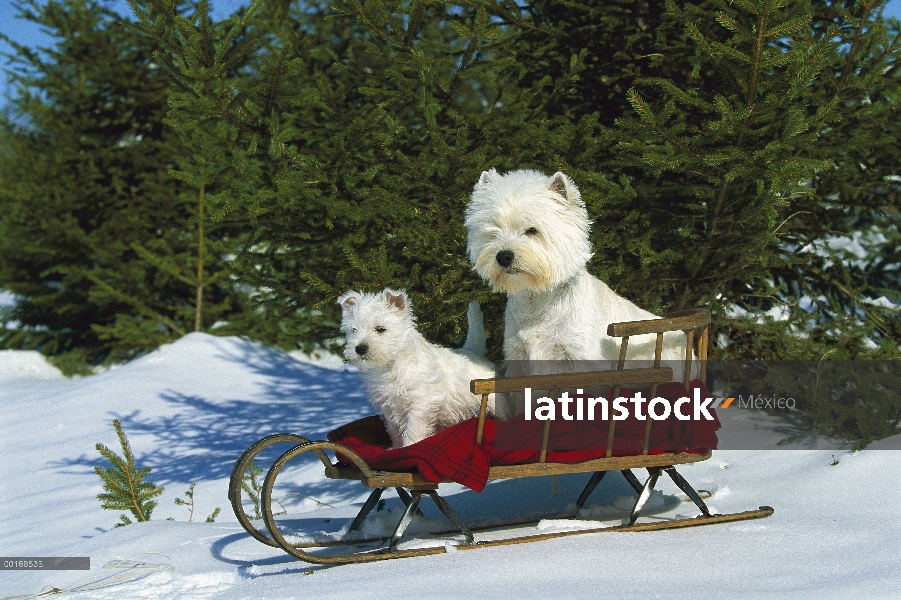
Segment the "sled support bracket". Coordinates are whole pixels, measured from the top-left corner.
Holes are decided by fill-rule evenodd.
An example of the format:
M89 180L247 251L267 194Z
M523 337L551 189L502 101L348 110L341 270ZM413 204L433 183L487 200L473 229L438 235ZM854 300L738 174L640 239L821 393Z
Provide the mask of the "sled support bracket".
M407 506L392 535L389 546L389 551L394 551L404 532L411 522L423 495L427 495L432 498L438 508L459 530L464 535L466 545L474 545L474 536L472 532L463 520L443 498L438 494L436 490L423 490L413 489L411 501Z

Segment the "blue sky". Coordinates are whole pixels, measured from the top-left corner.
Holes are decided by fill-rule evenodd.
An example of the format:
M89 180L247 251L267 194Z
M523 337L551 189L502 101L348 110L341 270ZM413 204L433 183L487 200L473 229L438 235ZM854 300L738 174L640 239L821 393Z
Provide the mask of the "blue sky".
M16 11L13 5L13 0L0 0L0 31L18 43L31 46L47 45L52 39L30 22L15 18ZM249 4L249 0L210 0L214 18L224 18L231 14L240 6ZM123 14L132 14L126 0L99 0L104 4ZM901 18L901 0L889 0L884 14ZM0 91L2 95L0 99L0 105L5 104L4 100L8 87L6 76L4 72L0 72ZM11 49L9 45L0 40L0 53L8 53ZM0 66L5 66L5 59Z

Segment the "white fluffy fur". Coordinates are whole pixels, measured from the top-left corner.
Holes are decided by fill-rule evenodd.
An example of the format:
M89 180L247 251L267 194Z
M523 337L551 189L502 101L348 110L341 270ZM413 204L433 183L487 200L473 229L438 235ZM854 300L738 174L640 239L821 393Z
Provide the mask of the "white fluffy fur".
M587 212L575 185L565 174L558 172L550 177L533 170L518 170L502 175L493 169L483 173L475 186L466 213L469 257L475 269L496 291L509 294L505 315L504 353L507 360L614 360L618 358L620 340L606 335L609 323L658 318L613 292L605 283L587 273L586 265L592 254L588 235L590 228ZM653 359L654 336L642 335L630 339L628 359ZM664 336L664 360L684 360L685 334L669 333Z
M337 299L342 307L342 330L346 336L344 357L360 368L371 402L381 413L395 448L412 444L478 413L481 398L469 392L470 379L494 378L494 365L484 358L485 336L481 311L476 301L468 306L469 329L466 343L462 349L452 350L430 343L417 331L409 300L405 292L387 289L377 294L349 292ZM489 412L495 411L492 396L489 400Z

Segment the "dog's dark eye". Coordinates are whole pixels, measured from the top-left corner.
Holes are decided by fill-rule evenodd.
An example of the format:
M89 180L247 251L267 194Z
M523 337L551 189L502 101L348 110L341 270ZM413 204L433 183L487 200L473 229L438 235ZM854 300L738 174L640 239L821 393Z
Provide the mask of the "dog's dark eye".
M529 227L525 232L526 235L533 236L539 234L538 230L534 227Z
M381 334L385 332L386 330L386 328L381 326L378 326L373 330L377 333Z

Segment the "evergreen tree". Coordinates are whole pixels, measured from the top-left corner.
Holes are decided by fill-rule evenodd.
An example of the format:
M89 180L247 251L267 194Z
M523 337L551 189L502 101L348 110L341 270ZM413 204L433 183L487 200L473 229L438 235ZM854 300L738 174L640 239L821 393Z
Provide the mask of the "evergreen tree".
M901 120L901 73L897 65L901 42L897 20L881 21L879 3L817 3L813 21L813 35L840 44L841 52L827 74L816 81L814 91L818 102L835 97L838 116L817 140L813 155L829 160L829 168L817 171L811 184L816 193L795 207L797 216L783 238L784 261L776 267L777 281L784 287L789 303L804 304L805 327L822 346L821 353L840 346L839 357L851 357L871 346L879 346L867 354L896 359L901 330L898 310L874 301L886 296L897 305L901 279L898 268L901 239L899 228L901 153L898 124ZM860 66L851 69L852 60Z
M70 351L87 360L121 359L248 311L228 285L224 255L234 253L242 232L226 225L204 229L209 191L196 181L179 181L170 174L193 150L163 124L167 101L165 76L151 57L151 43L126 26L125 20L91 0L55 0L45 3L26 0L19 3L20 16L44 26L56 40L51 48L31 49L14 44L10 74L15 88L0 126L4 158L0 171L0 287L15 293L18 302L10 317L20 324L13 330L0 331L0 343L8 347L37 347L50 356Z
M379 3L338 3L333 14L326 6L307 4L302 13L276 2L256 2L247 14L224 23L210 23L204 2L191 18L181 18L175 10L163 15L134 3L145 31L157 38L164 51L159 56L174 83L173 118L203 124L231 146L223 161L243 183L223 193L224 215L245 215L254 228L254 239L240 259L245 280L265 292L269 301L296 330L322 338L334 336L338 312L332 302L346 288L380 289L386 286L405 287L413 298L422 331L433 340L449 343L462 341L467 302L478 296L498 318L502 300L491 296L469 268L461 213L481 170L494 165L510 168L531 160L534 167L549 161L554 149L548 134L539 133L540 145L522 145L522 131L548 128L538 108L542 103L522 91L510 96L495 77L512 60L493 57L505 36L483 9L434 3L401 4L388 11ZM250 73L232 73L231 64L249 52L259 69ZM535 147L541 150L543 160L528 158Z
M597 144L593 164L560 157L579 174L584 196L596 216L594 239L598 251L591 268L628 297L657 311L701 305L714 307L716 327L732 341L729 356L814 358L840 343L843 357L859 355L874 338L882 348L875 355L893 356L897 346L898 314L867 303L885 294L897 302L897 184L885 178L898 173L898 23L883 21L879 2L712 2L604 3L538 2L525 8L510 2L495 10L497 15L521 31L514 45L518 65L541 65L523 84L530 84L542 73L558 73L567 60L586 53L574 94L563 97L548 109L573 121L596 112L600 126L590 135ZM765 313L779 312L791 318L783 323L757 323ZM830 249L842 245L842 237L851 238L857 256ZM751 318L726 318L737 307Z
M732 341L732 355L814 357L828 344L841 343L853 356L863 350L865 334L891 349L898 321L864 304L891 288L893 249L876 238L870 273L880 273L879 282L857 274L851 286L842 272L819 275L808 249L868 221L887 229L895 227L897 195L881 178L892 165L897 137L891 118L897 108L897 24L883 21L876 2L699 1L694 3L622 2L583 4L572 2L337 2L333 6L260 1L231 21L212 23L203 2L188 17L136 3L142 28L161 44L159 58L174 83L172 117L194 123L223 142L208 151L242 183L222 193L220 217L249 220L255 236L239 260L245 280L265 292L262 299L296 329L321 339L334 335L338 312L332 300L347 287L404 286L411 292L424 335L445 345L459 339L467 300L484 301L496 353L504 298L492 295L469 269L461 213L480 171L492 167L562 170L574 176L595 219L592 238L597 252L590 269L635 302L657 311L703 305L715 308L717 329ZM794 317L785 325L726 318L737 305L758 316L780 305ZM833 326L840 308L857 332L845 341ZM864 203L833 198L855 190L880 197ZM857 169L856 180L837 184L841 169ZM810 309L823 295L831 312ZM811 337L792 336L790 326L802 327ZM254 68L242 71L233 67L245 57ZM855 162L881 165L864 173Z

